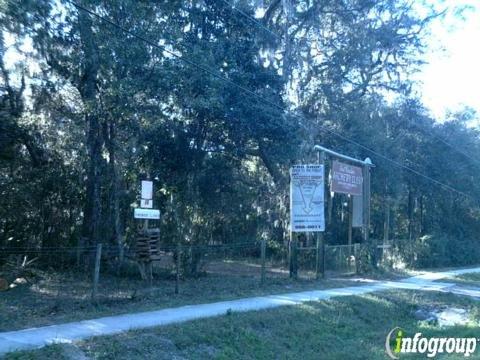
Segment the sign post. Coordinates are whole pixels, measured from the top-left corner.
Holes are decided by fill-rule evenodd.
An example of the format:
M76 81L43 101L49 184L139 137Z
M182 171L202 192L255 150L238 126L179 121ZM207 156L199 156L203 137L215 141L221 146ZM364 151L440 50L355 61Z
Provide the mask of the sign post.
M149 229L149 220L160 220L160 210L156 209L153 209L153 182L149 180L141 180L141 191L140 208L134 208L134 219L143 219L143 228L141 231L139 225L137 229L136 240L137 256L139 259L139 267L142 278L148 280L151 288L153 271L152 270L152 261L158 254L157 248L159 239L159 229Z
M324 232L318 232L316 239L316 260L315 269L316 279L323 278L325 277L325 249ZM324 166L325 162L325 154L326 153L322 152L318 154L318 164ZM323 208L325 209L325 205Z
M374 166L369 158L362 161L336 152L319 145L315 145L313 150L317 150L321 154L327 154L335 158L347 161L349 163L344 163L337 160L332 161L331 182L331 191L335 192L348 194L349 198L348 203L349 210L348 229L348 244L352 246L353 234L353 227L361 227L363 230L363 237L365 242L369 242L370 212L370 168ZM350 164L355 164L360 166L355 166Z

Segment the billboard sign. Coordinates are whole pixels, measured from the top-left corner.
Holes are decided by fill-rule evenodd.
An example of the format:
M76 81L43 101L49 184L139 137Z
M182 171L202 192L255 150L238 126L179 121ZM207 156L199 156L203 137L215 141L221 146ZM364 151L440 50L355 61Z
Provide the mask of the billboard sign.
M362 168L337 161L333 161L332 168L332 186L331 191L338 193L342 193L354 195L362 195L363 177Z
M324 165L312 164L314 165L299 165L293 166L290 170L290 204L291 232L319 232L325 230L324 203Z

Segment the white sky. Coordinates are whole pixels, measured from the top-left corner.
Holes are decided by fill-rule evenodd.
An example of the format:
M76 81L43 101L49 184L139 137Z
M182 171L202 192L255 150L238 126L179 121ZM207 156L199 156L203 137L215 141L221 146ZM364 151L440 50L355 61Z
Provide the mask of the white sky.
M434 21L430 29L431 35L425 59L428 63L419 74L414 77L422 82L418 86L418 90L425 104L439 121L442 121L447 109L458 110L466 106L473 107L480 116L480 0L429 0L426 2L432 4L438 9L448 9L444 19ZM461 5L470 5L469 9L460 14L455 14L456 10Z

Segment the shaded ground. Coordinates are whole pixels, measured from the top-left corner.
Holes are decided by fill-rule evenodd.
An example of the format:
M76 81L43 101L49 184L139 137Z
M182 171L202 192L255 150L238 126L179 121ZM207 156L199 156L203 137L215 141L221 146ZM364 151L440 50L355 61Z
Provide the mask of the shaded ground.
M265 285L260 285L260 269L258 263L245 261L212 261L205 266L206 273L197 279L184 279L180 281L180 294L174 294L175 284L172 274L158 268L150 289L148 283L141 280L135 271L117 276L103 273L100 277L99 292L98 298L94 303L91 299L91 291L92 287L91 274L71 271L70 272L34 271L35 276L29 277L27 283L21 284L10 290L0 293L0 331L6 331L111 315L152 310L189 304L193 304L260 295L290 292L312 289L320 289L354 285L358 283L347 279L323 280L319 281L299 279L295 281L288 278L288 274L277 268L269 267Z
M164 359L324 359L386 359L384 347L386 334L396 326L402 327L408 336L420 331L425 337L478 337L480 316L477 301L471 299L450 294L409 291L384 292L355 297L336 298L328 301L312 302L302 305L248 313L238 313L176 325L126 333L121 335L95 338L76 344L75 353L93 359L143 359L147 358ZM414 315L417 310L426 306L437 308L451 306L464 309L470 313L471 321L469 325L441 328L437 325L417 320ZM56 345L31 352L18 352L7 355L6 359L68 359L63 345ZM459 359L458 355L442 356L441 359ZM480 358L480 348L476 353L471 358ZM401 355L403 358L420 358Z

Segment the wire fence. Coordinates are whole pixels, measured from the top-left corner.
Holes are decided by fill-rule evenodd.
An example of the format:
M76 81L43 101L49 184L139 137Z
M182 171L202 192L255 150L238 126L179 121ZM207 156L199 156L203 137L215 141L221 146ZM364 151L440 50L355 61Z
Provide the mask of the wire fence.
M0 247L0 305L7 309L12 309L11 314L4 312L2 316L7 317L11 316L16 328L27 326L41 325L50 322L52 317L60 318L64 321L86 318L115 313L129 312L188 304L291 291L308 288L310 281L318 278L316 263L318 251L315 247L297 249L298 259L298 278L292 278L288 244L281 244L271 241L253 240L229 244L182 244L159 246L154 249L151 259L139 257L139 248L135 246L120 248L116 245L61 247L48 246L40 247ZM337 272L343 274L352 273L354 268L349 259L351 250L345 246L326 246L324 253L325 269L327 273ZM12 329L8 319L0 319L0 331Z
M354 244L350 245L345 245L325 246L325 266L329 271L344 274L354 274L358 272L357 261L360 248L360 244Z
M67 273L76 274L94 281L95 276L96 258L99 257L97 268L99 280L114 276L117 283L128 283L121 279L128 279L130 283L140 287L151 286L155 280L174 281L177 293L181 280L223 277L227 279L247 278L253 281L261 283L268 279L291 277L288 245L265 241L264 248L262 253L262 241L248 241L229 244L182 244L155 247L152 257L140 258L135 247L121 249L119 246L103 244L99 252L98 246L56 247L52 246L34 247L22 247L18 246L0 247L0 277L20 277L24 273L43 271L61 274ZM351 274L357 271L356 260L360 244L352 245L326 245L323 252L324 271ZM297 247L297 266L300 278L311 279L318 277L318 249L314 247Z

